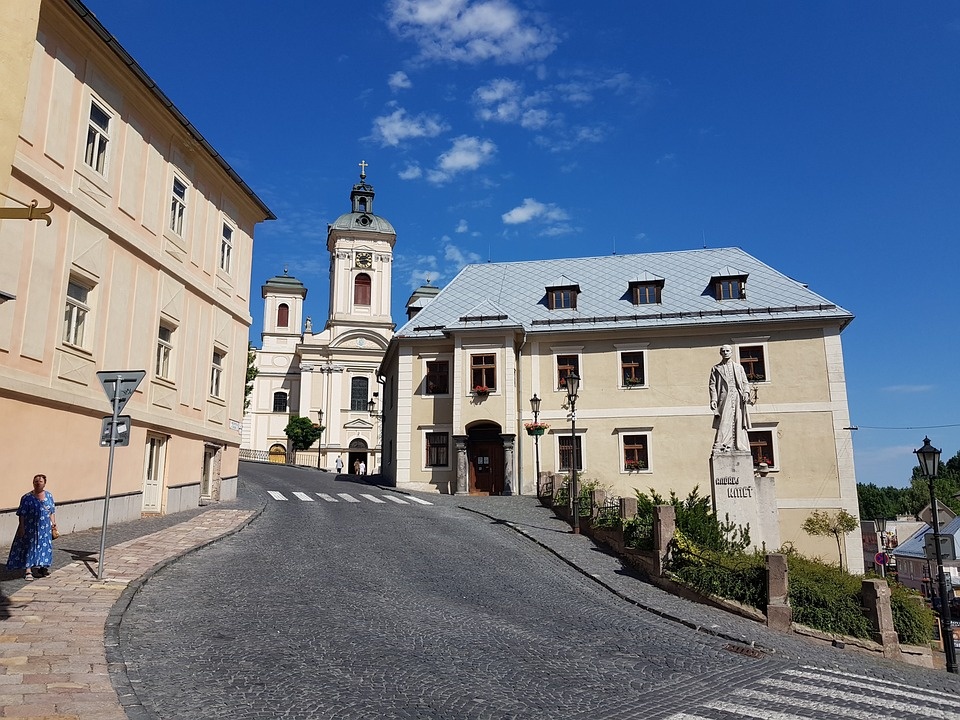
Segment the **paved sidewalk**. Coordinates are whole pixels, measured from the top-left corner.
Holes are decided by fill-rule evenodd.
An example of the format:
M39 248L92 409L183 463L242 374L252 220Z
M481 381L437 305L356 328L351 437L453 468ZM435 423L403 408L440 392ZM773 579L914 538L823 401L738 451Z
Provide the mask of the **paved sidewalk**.
M109 547L105 554L105 578L97 582L95 569L78 560L56 570L50 576L24 585L0 606L0 716L36 720L128 720L110 676L105 643L114 642L111 631L127 604L118 602L130 585L132 591L158 565L242 528L258 513L251 509L208 509L179 524Z

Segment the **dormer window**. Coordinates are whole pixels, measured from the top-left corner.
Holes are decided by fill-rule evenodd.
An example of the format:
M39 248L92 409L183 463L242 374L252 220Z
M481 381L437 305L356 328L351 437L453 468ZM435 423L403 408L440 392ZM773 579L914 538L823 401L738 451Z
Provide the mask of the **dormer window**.
M635 305L650 304L660 304L662 301L662 289L664 284L662 280L655 282L639 281L631 282L629 286L632 303Z
M726 267L712 275L711 282L715 299L719 301L743 299L746 299L746 288L747 274L738 271L730 267Z
M557 284L553 286L546 287L546 291L548 307L552 310L559 309L577 309L577 299L580 292L580 287L576 284Z

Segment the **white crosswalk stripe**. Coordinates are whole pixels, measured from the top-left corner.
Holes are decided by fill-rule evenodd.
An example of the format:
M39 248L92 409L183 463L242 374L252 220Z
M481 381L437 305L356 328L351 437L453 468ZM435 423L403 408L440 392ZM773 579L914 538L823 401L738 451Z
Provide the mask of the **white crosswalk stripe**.
M377 504L387 504L408 505L412 502L417 504L431 506L431 502L409 495L398 496L390 493L379 496L368 493L358 493L359 497L353 495L349 493L339 493L335 496L329 493L319 492L309 493L301 491L287 491L290 496L303 502L316 502L316 497L328 503L337 503L342 500L348 503L361 503L365 500ZM269 495L274 499L280 501L286 501L292 499L279 490L268 490Z
M888 680L834 670L825 670L811 667L783 671L745 687L733 690L721 699L705 702L699 708L671 715L667 720L707 720L716 717L716 712L728 713L738 718L753 718L759 720L808 720L810 713L825 720L835 718L852 718L856 720L877 720L917 715L940 720L960 720L956 698L946 693L928 690Z

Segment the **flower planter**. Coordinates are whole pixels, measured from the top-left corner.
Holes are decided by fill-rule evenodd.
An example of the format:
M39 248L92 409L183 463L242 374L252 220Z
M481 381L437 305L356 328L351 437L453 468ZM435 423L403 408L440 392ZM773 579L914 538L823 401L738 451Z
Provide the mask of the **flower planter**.
M542 436L545 432L545 428L540 427L538 428L528 428L526 431L528 435L533 436Z

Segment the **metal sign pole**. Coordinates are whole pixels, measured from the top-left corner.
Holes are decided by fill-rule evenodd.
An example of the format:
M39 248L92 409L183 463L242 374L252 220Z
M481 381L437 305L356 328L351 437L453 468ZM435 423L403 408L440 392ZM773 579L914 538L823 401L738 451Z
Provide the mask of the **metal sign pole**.
M118 375L114 381L115 387L113 402L113 414L111 424L109 454L104 502L104 509L101 533L97 575L97 580L103 580L106 531L108 522L110 496L115 447L117 440L117 424L120 407L120 388L122 377Z

